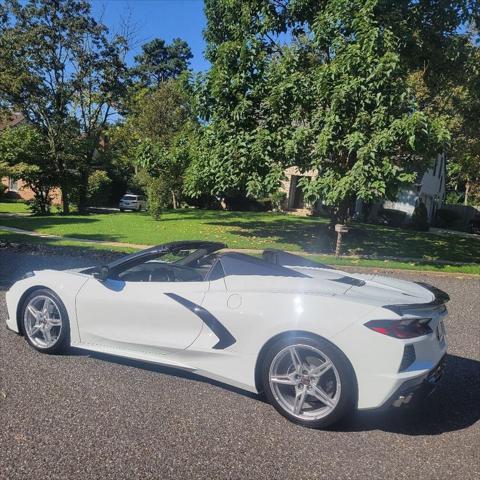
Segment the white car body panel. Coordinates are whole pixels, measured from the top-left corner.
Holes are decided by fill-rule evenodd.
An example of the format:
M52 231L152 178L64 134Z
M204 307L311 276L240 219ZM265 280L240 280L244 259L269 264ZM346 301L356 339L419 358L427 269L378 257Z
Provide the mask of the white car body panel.
M126 194L120 199L119 204L119 209L124 210L129 210L138 211L146 209L146 202L143 198L143 196L136 195L132 194Z
M286 332L305 332L322 337L336 345L348 358L354 369L358 385L358 409L379 408L407 380L424 378L446 353L446 342L440 343L435 333L405 340L376 333L363 325L370 320L403 318L385 305L422 305L422 309L408 314L420 317L425 314L425 305L435 300L435 295L429 289L411 282L370 275L354 275L332 269L292 266L291 270L309 277L241 273L203 282L128 282L113 280L102 282L79 270L63 271L44 270L15 283L7 294L8 328L18 332L17 309L24 295L32 288L40 286L51 289L62 299L70 319L72 345L90 350L183 368L253 392L257 391L255 371L260 352L270 339ZM398 372L406 344L415 345L416 361L404 371ZM446 314L446 309L433 307L428 312L433 332ZM223 329L226 333L227 341L221 339ZM223 340L226 346L219 347Z
M162 355L177 349L182 350L191 345L200 333L203 323L196 315L167 296L164 292L173 292L201 305L208 287L208 282L169 283L159 282L146 283L140 282L123 282L116 280L108 280L103 283L91 278L83 286L77 295L76 304L77 319L80 329L80 343L85 344L117 347L122 344L130 350Z

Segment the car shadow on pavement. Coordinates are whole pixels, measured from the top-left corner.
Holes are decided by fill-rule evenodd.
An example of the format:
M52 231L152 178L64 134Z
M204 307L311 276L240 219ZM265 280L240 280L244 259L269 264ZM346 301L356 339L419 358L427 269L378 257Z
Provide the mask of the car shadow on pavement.
M348 432L378 430L394 433L414 436L419 435L439 435L446 432L464 429L476 423L480 418L480 362L474 360L452 355L447 355L447 364L444 377L436 390L415 408L397 409L393 408L383 411L360 411L354 416L332 427L331 430L336 431Z
M262 395L251 392L211 379L196 374L187 370L183 370L179 368L170 367L154 363L112 355L104 353L85 350L78 348L71 347L68 352L68 355L85 356L96 359L130 367L158 373L184 379L189 379L198 382L207 383L231 392L266 403L266 401Z
M333 426L328 430L340 432L356 432L376 430L413 436L420 435L437 435L447 432L465 429L480 420L480 362L473 360L453 355L447 355L447 364L444 377L435 392L416 408L398 409L392 408L382 411L361 411ZM73 348L69 351L69 355L87 356L100 360L158 373L210 384L243 396L266 403L264 396L243 390L187 371L138 360L119 357L107 354L83 350L78 348Z

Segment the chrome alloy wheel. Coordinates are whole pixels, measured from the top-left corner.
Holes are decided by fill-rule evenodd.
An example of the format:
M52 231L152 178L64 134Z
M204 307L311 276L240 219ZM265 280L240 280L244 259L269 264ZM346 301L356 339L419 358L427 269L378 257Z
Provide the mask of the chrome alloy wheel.
M290 345L280 350L271 363L269 371L269 381L272 392L279 404L289 413L302 420L317 420L326 416L334 410L340 398L341 390L341 384L339 374L332 361L319 349L309 345Z
M62 318L59 307L52 298L44 295L39 295L30 299L24 311L24 321L25 333L33 344L40 349L46 349L52 347L58 340L61 334L62 328Z

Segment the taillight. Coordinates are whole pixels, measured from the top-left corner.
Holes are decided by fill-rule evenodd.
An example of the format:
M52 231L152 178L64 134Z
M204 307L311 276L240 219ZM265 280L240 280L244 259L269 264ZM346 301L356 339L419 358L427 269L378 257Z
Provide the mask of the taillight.
M415 318L411 319L391 320L372 320L366 323L365 326L374 331L394 338L405 339L414 338L432 333L432 331L428 324L431 320L431 318Z

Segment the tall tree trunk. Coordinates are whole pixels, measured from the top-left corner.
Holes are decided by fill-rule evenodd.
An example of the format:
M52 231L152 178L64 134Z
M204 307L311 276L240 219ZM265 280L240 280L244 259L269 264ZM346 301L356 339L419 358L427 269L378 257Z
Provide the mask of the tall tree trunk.
M61 184L60 187L61 192L62 208L62 213L65 214L69 214L70 212L70 195L69 188L66 183Z
M63 160L62 154L57 144L55 133L49 129L47 135L50 146L50 151L53 161L55 162L58 185L61 191L62 213L65 214L70 214L70 187L68 181L68 175L66 171L66 166Z
M173 209L177 209L178 205L176 196L174 191L172 191L172 197Z
M336 242L335 255L336 257L340 257L341 256L342 246L342 232L337 232L337 238Z
M88 183L89 173L87 169L82 169L80 178L79 195L78 209L80 214L84 214L87 213L88 203Z
M467 180L465 186L465 192L464 201L464 205L468 205L469 194L470 190L470 181Z
M346 199L340 203L333 216L331 220L335 228L337 234L335 250L335 254L338 258L341 255L343 243L343 235L347 231L337 230L337 224L340 226L345 226L349 216L349 212L350 200Z

